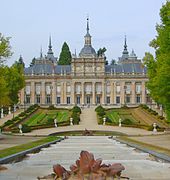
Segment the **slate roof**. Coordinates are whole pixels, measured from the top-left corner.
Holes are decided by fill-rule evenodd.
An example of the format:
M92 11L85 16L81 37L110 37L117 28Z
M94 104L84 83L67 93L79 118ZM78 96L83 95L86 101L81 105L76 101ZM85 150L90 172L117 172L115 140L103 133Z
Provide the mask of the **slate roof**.
M144 68L142 63L129 63L125 64L107 65L105 67L105 72L108 73L112 73L110 72L115 73L113 72L118 73L140 73L138 74L146 73L146 68L145 66Z
M36 75L45 74L49 74L49 75L54 73L55 74L70 74L71 72L71 65L56 65L56 66L49 64L36 64L30 67L26 68L25 69L25 75L36 74Z
M30 67L26 68L25 69L25 75L29 75L33 74L38 75L45 74L49 74L49 75L54 73L55 74L59 74L57 75L64 74L71 74L71 65L55 65L55 66L51 64L36 64ZM105 66L105 70L106 74L111 74L118 73L116 74L123 73L127 74L134 73L141 74L145 73L146 75L146 67L143 67L142 63L128 63L130 64L125 64L107 65Z

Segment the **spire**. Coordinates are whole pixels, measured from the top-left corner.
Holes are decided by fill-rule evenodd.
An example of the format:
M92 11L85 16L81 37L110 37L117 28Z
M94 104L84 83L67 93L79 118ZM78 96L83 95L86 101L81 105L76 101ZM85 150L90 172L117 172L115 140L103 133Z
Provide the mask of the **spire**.
M42 47L41 45L40 53L40 57L42 60L43 56Z
M49 42L48 49L49 47L47 54L53 54L52 47L51 38L51 34L49 38Z
M49 47L48 45L50 51L51 50L52 50L51 40L51 36L50 34L49 41Z
M87 26L86 31L87 29L87 34L89 34L89 17L87 15Z
M128 59L129 55L129 53L127 49L127 43L126 34L125 36L124 45L124 49L122 55L122 60Z
M124 51L127 51L127 41L126 43L127 39L126 41L126 34L125 36L125 40L124 47Z
M85 45L91 45L91 36L89 32L89 18L87 16L87 27L86 28L87 32L85 36Z

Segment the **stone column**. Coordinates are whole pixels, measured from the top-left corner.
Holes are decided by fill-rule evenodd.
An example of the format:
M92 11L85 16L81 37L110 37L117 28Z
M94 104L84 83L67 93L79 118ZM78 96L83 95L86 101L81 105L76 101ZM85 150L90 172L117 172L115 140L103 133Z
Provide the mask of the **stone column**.
M85 97L84 88L84 82L81 83L82 87L81 85L82 97L82 105L86 104L84 102L84 95Z
M111 87L110 91L111 95L110 100L110 104L114 104L114 94L115 90L114 92L114 86L113 82L109 82L111 83L111 85L110 89Z
M135 98L136 92L135 82L132 82L132 102L131 100L132 104L136 104Z
M116 83L115 81L113 85L114 87L114 98L113 96L114 100L114 104L116 104L116 97L117 93L116 88Z
M105 97L106 99L105 94L105 82L103 80L102 87L102 104L105 105Z
M71 87L71 104L75 105L75 88L74 85L75 87L75 82L72 82Z
M95 86L95 82L92 82L92 101L93 105L97 104L95 103L96 93Z
M56 103L56 84L54 80L52 83L52 94L51 92L52 96L52 105L55 105Z
M141 86L142 90L142 97L141 101L142 99L141 103L144 104L146 103L146 94L145 87L145 83L146 82L142 81L142 88Z
M20 104L23 105L24 105L25 101L25 89L23 88L20 92Z
M125 105L123 104L125 104L125 91L124 87L125 89L124 85L125 87L125 82L123 82L125 81L121 82L121 90L120 94L121 100L121 104Z
M64 82L61 82L61 104L64 104Z
M32 80L31 85L31 104L35 104L35 84Z
M67 85L65 81L63 84L63 104L67 104L66 100L67 102L67 90L66 92Z
M45 105L45 101L46 97L44 96L46 96L45 87L45 82L43 80L41 83L41 104L44 105Z

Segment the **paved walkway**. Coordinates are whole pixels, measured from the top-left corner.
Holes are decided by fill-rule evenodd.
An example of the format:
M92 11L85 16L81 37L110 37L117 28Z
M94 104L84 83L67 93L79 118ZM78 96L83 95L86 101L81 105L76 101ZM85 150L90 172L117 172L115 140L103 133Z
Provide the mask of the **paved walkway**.
M83 109L81 114L80 117L81 120L79 124L86 127L91 126L96 126L98 125L97 120L96 111L95 113L95 108L93 107L89 108L87 108Z
M23 112L23 109L18 109L20 110L17 110L14 114L12 113L8 115L3 118L0 118L0 127L2 125L7 121L13 118L13 115L15 117L16 116L22 112Z

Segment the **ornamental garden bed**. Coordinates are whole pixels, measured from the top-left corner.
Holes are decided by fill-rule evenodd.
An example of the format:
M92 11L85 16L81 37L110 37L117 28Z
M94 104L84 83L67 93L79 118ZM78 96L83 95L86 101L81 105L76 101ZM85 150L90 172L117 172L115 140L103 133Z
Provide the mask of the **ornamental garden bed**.
M21 113L17 116L11 120L8 120L3 126L3 131L11 131L14 133L18 133L19 131L18 125L21 124L22 124L22 131L25 133L35 129L47 128L54 127L54 119L58 120L57 121L57 126L65 126L70 125L70 117L74 118L73 119L73 124L78 124L80 120L80 116L81 110L80 108L76 106L69 110L67 109L61 108L59 109L52 106L51 106L48 108L40 108L39 106L35 105L34 106L30 106L27 110Z

